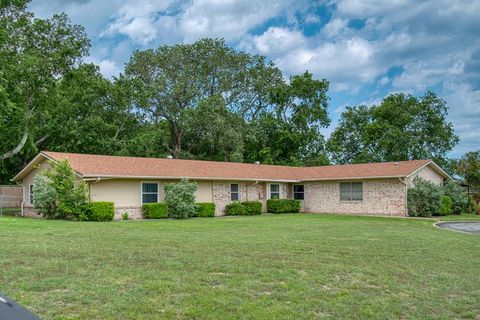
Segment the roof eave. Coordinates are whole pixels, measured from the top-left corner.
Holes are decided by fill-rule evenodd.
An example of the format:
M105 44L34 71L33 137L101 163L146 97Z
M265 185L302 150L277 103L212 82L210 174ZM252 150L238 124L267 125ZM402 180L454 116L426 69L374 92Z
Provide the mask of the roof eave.
M121 179L157 179L174 180L178 179L187 178L190 180L204 180L235 181L250 181L273 182L281 182L294 183L301 182L301 180L283 179L275 179L253 178L246 178L226 177L228 178L220 177L205 177L183 176L148 176L126 175L116 175L94 174L83 174L83 179L94 178L98 178Z
M329 181L350 180L362 180L383 179L389 179L404 178L407 176L403 175L388 175L386 176L366 176L346 177L336 177L322 178L302 179L299 181L303 182L324 181Z

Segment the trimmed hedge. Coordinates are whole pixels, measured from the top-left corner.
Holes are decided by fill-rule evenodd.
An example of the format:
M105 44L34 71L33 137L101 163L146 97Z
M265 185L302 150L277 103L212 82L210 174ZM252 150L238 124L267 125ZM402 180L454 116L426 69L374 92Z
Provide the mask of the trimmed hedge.
M300 201L298 200L284 199L271 199L267 200L267 212L276 214L279 213L298 213L300 210Z
M260 215L262 212L262 203L259 201L245 201L241 203L245 208L247 216L248 215Z
M85 212L87 217L86 220L93 221L112 221L115 215L114 204L113 202L91 202L86 205L86 212Z
M196 203L197 207L197 211L196 216L199 217L214 217L215 215L215 203L211 202L205 202L201 203Z
M168 218L168 208L166 203L162 202L158 203L155 203L143 204L142 209L144 218L149 219L155 219Z
M246 207L241 203L237 201L227 205L225 208L225 211L226 215L246 215Z

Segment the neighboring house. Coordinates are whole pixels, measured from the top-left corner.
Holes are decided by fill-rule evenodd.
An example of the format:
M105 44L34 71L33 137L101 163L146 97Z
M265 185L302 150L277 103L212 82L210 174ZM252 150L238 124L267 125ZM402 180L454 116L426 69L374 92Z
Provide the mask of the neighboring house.
M198 183L197 202L215 202L217 216L223 215L225 206L233 201L257 200L262 202L265 211L267 198L285 198L301 200L301 212L407 216L407 188L413 186L413 179L418 176L438 184L451 177L431 160L422 160L361 164L308 167L300 167L224 162L154 158L142 158L50 152L42 152L12 179L23 186L26 199L23 208L23 214L27 216L36 216L33 207L33 185L35 176L50 167L51 162L67 159L79 177L87 183L90 200L95 201L110 201L114 203L117 219L124 212L128 212L131 218L142 218L141 210L142 204L162 201L164 197L164 185L185 178Z

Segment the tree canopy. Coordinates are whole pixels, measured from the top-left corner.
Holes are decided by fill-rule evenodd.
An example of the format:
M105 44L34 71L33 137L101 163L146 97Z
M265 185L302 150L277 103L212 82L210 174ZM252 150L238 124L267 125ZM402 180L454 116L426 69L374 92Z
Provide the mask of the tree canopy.
M447 108L446 103L432 92L428 92L420 98L401 93L388 95L380 104L369 107L363 106L348 107L342 114L338 127L334 130L328 142L328 149L333 160L338 163L350 163L373 162L421 159L432 159L441 164L445 162L447 155L459 141L452 124L446 120Z
M317 79L308 71L295 75L286 75L264 57L236 50L228 46L223 39L202 39L190 44L163 45L157 48L134 52L120 75L112 79L105 78L95 64L85 62L90 44L83 27L72 24L66 14L58 14L46 19L37 19L27 9L28 0L0 1L0 183L5 183L41 150L150 157L164 157L168 155L180 158L266 163L302 166L328 164L331 159L337 163L351 163L432 158L442 163L459 140L451 123L447 121L447 105L431 91L419 98L401 93L387 96L379 105L348 107L327 143L320 130L329 126L328 99L329 82L325 79ZM478 164L478 151L462 158L462 173L475 182L475 154Z

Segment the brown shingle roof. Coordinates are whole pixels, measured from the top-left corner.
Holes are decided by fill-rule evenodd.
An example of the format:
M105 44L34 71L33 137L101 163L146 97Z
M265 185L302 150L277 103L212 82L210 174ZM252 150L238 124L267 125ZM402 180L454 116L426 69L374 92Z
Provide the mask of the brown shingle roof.
M362 164L339 165L310 167L298 167L241 163L157 158L144 158L67 153L51 152L41 152L48 158L55 160L67 159L75 170L84 177L132 177L179 178L184 177L206 179L289 181L318 180L331 180L361 178L390 177L405 177L431 162L430 160L420 160Z

